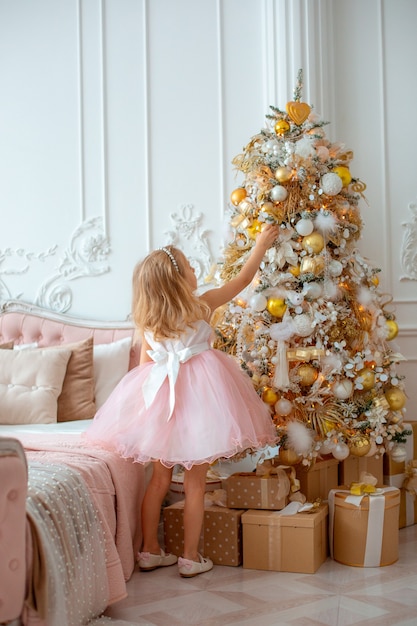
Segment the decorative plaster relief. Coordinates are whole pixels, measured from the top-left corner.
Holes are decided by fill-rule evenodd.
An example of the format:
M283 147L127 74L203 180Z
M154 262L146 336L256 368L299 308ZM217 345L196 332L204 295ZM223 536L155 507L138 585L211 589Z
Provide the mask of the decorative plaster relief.
M417 280L417 203L410 203L408 207L412 214L411 222L403 223L405 230L403 237L401 252L401 258L402 266L406 273L400 277L400 280Z
M49 256L54 256L59 246L55 245L45 251L37 253L20 248L14 250L8 247L4 250L0 250L0 303L12 299L19 299L22 294L13 295L10 289L6 283L6 277L9 276L27 274L35 262L44 262Z
M68 284L69 282L79 278L97 276L107 272L111 269L105 262L111 250L109 242L105 235L103 230L101 217L95 217L82 223L75 231L71 239L69 248L65 251L57 273L42 284L35 302L37 305L57 312L64 313L70 309L72 304L72 291Z
M168 236L167 245L173 245L177 247L186 255L195 271L197 280L198 287L202 287L207 284L209 276L211 275L214 262L210 249L208 241L208 236L210 231L201 229L201 225L203 217L202 213L195 214L193 204L183 204L178 207L180 211L171 214L171 218L174 223L174 230L164 232Z
M84 222L76 229L71 238L69 248L64 251L62 259L58 266L58 271L52 276L44 281L40 288L33 304L61 313L66 313L72 306L72 291L68 284L72 280L84 277L94 277L109 271L109 267L105 262L110 252L110 246L103 230L101 217L95 217ZM0 303L10 300L26 299L22 293L13 294L11 289L6 283L6 276L26 274L35 269L35 262L45 262L48 257L56 256L58 249L58 245L54 245L44 252L36 253L22 249L10 249L0 250ZM9 260L13 261L13 266L9 267Z

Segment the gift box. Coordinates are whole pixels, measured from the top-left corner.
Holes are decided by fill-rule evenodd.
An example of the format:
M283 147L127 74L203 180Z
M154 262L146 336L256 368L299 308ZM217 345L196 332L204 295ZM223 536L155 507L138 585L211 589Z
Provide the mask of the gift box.
M168 504L172 504L184 500L185 496L184 485L184 472L178 472L173 474L168 494L166 500ZM206 477L205 492L211 492L222 488L222 479L209 469Z
M345 565L360 567L376 567L390 565L398 560L399 531L398 527L400 500L400 490L394 487L387 487L379 488L372 494L351 495L351 490L346 487L341 487L336 490L332 490L329 495L329 534L330 552L333 559Z
M417 421L411 422L403 423L404 430L408 430L412 431L412 435L406 437L406 443L404 444L405 452L405 460L400 462L394 460L392 456L389 452L384 456L383 465L383 472L384 476L391 476L405 473L405 467L407 463L417 458Z
M205 506L202 531L200 537L198 551L212 560L214 564L234 566L239 566L242 562L242 536L241 517L244 511L215 505ZM163 517L165 550L178 556L183 555L184 533L183 520L184 500L163 508Z
M243 472L233 474L224 481L223 485L227 493L227 506L231 508L280 510L284 508L288 501L288 495L290 491L290 480L286 475L284 469L282 475L281 472L259 476L252 472L247 473Z
M302 573L314 573L326 559L328 554L328 504L323 504L309 512L302 512L291 515L283 515L278 511L254 510L246 511L242 516L243 546L243 568L262 570Z
M300 490L306 497L309 502L313 502L318 499L327 500L329 491L336 488L339 484L338 473L338 467L339 461L333 458L326 460L317 460L310 468L300 465L296 466L296 476L300 483Z
M339 477L338 484L350 486L351 483L355 482L359 482L361 474L364 472L373 476L377 479L376 485L381 488L384 484L383 459L381 455L378 459L374 456L370 457L359 457L351 455L346 459L339 462L338 469Z
M406 527L417 523L417 460L408 462L405 468L405 472L398 474L384 476L387 485L393 486L400 489L400 501L399 528Z

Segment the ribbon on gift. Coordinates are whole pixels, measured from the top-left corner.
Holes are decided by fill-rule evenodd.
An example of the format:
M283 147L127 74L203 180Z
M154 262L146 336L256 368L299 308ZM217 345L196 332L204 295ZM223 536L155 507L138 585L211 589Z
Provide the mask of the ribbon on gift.
M405 477L402 487L415 499L417 492L417 467L415 467L413 461L406 466Z
M286 465L281 465L275 466L272 461L269 459L262 463L258 463L255 474L258 476L265 477L269 477L275 474L282 479L282 473L276 470L283 470L287 479L289 482L289 486L288 491L283 495L287 495L290 491L293 493L300 490L300 482L296 475L296 471L294 467Z
M369 504L366 541L365 546L364 567L379 567L381 562L382 545L385 510L385 494L391 491L397 491L397 487L385 487L381 489L381 494L376 494L371 496L365 495L351 495L350 490L332 489L329 493L329 532L330 554L333 559L334 520L335 506L335 493L343 493L347 494L344 502L360 507L363 497L369 497Z
M227 493L225 489L218 489L212 491L206 492L204 498L204 506L214 506L227 507Z

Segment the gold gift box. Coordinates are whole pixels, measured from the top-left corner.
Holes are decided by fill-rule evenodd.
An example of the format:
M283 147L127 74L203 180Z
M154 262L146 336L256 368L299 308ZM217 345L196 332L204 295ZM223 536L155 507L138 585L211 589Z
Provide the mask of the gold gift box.
M385 487L372 494L363 496L358 506L348 500L352 494L347 487L342 486L330 493L330 517L329 522L332 556L334 560L346 565L358 567L367 567L386 566L398 561L399 532L398 525L400 502L400 490ZM374 504L377 497L384 497L382 509L378 504L377 512L371 514L371 508ZM375 554L378 554L378 562L374 562Z
M402 473L384 476L385 484L396 487L400 489L400 503L399 524L399 528L402 528L413 525L417 523L417 499L415 489L406 489L407 481L414 472L417 472L417 460L408 462L404 472ZM414 474L414 482L416 478Z
M350 455L347 459L339 462L338 469L339 474L338 485L348 485L359 482L362 473L370 474L377 479L376 486L378 487L382 487L384 483L383 461L383 457L376 458L375 456L371 457L358 457Z
M301 465L296 466L296 476L300 482L300 492L306 496L308 502L313 502L318 499L327 500L329 491L335 488L339 485L338 474L338 469L339 461L336 459L329 459L325 460L318 460L309 469Z
M252 472L248 473L243 472L233 474L224 481L223 486L227 493L227 506L231 508L281 510L288 504L288 494L284 496L279 495L281 491L278 476L274 474L267 476L258 476Z
M315 573L328 556L328 504L322 504L312 512L304 512L291 515L282 515L278 512L262 510L251 510L242 514L243 541L243 568L284 572L303 573Z
M244 511L214 505L204 507L204 514L203 525L198 548L199 552L212 560L215 565L239 566L242 561L242 538L241 517ZM184 500L163 508L163 517L165 550L178 556L183 555L184 533L183 520Z

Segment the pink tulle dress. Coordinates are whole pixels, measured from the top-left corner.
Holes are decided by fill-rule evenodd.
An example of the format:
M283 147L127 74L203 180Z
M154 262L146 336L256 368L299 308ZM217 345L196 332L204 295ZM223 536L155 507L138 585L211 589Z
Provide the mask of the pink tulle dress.
M156 342L150 334L144 335L151 348L149 352L152 360L133 369L124 377L97 413L85 436L90 441L116 451L122 456L143 463L157 459L168 468L180 463L187 469L196 464L207 462L211 463L220 458L229 458L246 449L257 449L276 443L276 432L271 419L269 409L258 396L249 377L240 368L231 356L211 347L211 326L204 321L200 321L178 338Z

